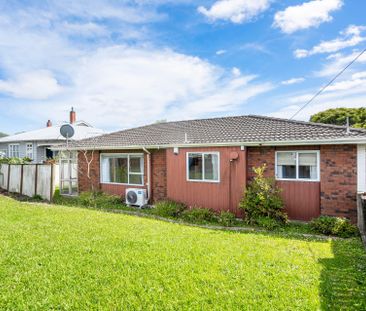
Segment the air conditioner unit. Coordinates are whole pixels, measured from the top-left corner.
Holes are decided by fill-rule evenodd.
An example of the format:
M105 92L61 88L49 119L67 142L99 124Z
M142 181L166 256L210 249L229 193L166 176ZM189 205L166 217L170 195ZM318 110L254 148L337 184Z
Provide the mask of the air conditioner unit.
M126 189L126 204L128 205L132 205L141 207L147 204L147 193L145 189L133 188L130 188Z

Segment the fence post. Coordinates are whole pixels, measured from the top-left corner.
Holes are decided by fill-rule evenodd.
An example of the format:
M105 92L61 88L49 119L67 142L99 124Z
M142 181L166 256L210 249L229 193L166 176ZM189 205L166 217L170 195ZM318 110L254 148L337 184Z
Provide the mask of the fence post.
M49 164L51 165L51 174L50 179L51 177L50 184L50 200L51 202L53 197L53 193L54 177L54 166L53 164Z
M10 170L11 165L9 163L8 165L8 169L7 184L7 192L9 192L10 178L10 174L11 168Z
M23 174L24 164L21 164L21 169L20 184L20 193L22 196L23 192Z
M37 191L38 175L38 164L36 164L35 169L35 191L34 195L36 196L37 195Z

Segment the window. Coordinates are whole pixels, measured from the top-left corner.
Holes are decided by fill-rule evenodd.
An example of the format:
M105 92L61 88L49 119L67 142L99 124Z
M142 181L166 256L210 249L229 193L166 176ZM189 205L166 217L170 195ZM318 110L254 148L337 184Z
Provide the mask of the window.
M144 181L144 158L142 154L101 154L101 182L106 183L114 183L136 185L143 185Z
M78 178L77 180L78 174L77 154L78 153L74 152L65 151L60 154L60 192L63 195L76 195L78 192Z
M32 159L33 161L33 144L31 143L27 143L26 146L26 157Z
M302 180L319 181L319 151L280 151L276 153L276 179L289 179Z
M12 158L18 158L20 157L19 150L19 144L10 144L9 147L9 157Z
M199 153L187 153L187 180L192 181L197 181L218 182L219 180L219 152L207 152Z

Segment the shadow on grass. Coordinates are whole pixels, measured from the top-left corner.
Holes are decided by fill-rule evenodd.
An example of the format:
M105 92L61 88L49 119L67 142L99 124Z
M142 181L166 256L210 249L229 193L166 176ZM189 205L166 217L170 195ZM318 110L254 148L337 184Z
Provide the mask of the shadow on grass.
M320 290L321 310L366 310L366 254L360 240L355 238L347 240L332 240L332 244L333 258L324 258L319 261L323 267L320 280Z

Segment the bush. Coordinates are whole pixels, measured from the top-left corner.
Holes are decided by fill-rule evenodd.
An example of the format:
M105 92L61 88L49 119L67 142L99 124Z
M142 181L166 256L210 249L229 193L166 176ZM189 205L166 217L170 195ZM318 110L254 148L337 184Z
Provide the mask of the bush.
M268 217L258 217L260 218L256 219L256 223L257 225L262 227L268 230L273 230L281 226L281 223L280 223L275 219Z
M29 157L19 158L10 158L6 157L4 158L0 158L0 164L28 164L32 162L32 159L28 158Z
M218 220L221 225L228 227L236 225L237 222L236 217L234 214L228 211L221 211L221 212L219 215L219 216Z
M118 208L121 203L121 198L117 196L111 195L106 194L102 192L93 192L89 191L91 192L84 192L79 195L79 198L80 202L83 206L99 208Z
M354 236L358 235L358 228L352 224L351 224L349 220L345 218L325 216L321 216L313 220L309 223L311 228L314 232L323 234L328 235L333 235L345 238Z
M248 223L253 224L260 225L260 223L268 223L268 219L273 219L278 224L287 222L287 216L284 211L284 207L282 199L280 195L281 190L275 184L275 180L272 178L268 178L264 177L264 172L266 168L266 164L260 167L254 168L255 176L253 180L244 192L244 196L240 203L240 207L245 211L245 218ZM266 217L266 220L261 219Z
M97 208L114 209L125 209L126 207L121 198L117 196L111 195L106 194L102 192L83 192L78 196L62 196L59 189L56 189L54 194L53 201L54 203L62 205L75 206L81 206Z
M155 204L155 208L151 210L151 213L162 217L171 217L175 218L180 216L183 211L187 208L184 204L169 200L163 200L165 201L160 201Z
M207 208L192 208L182 212L181 217L186 221L194 223L207 223L214 222L216 219L215 213L211 210Z

